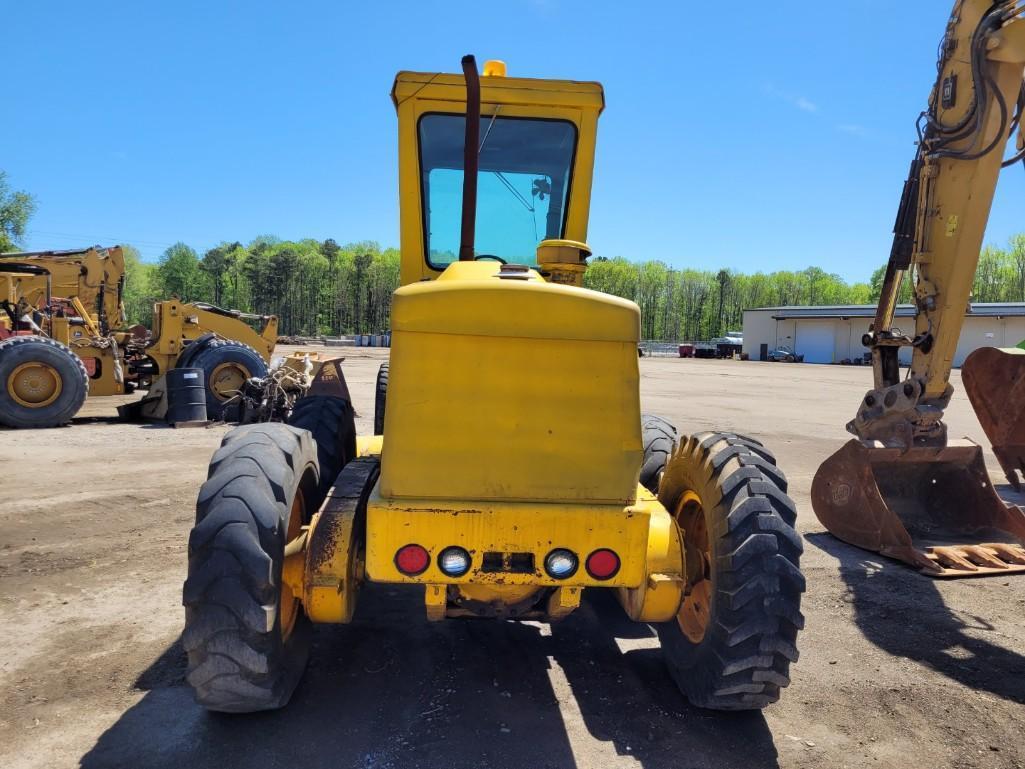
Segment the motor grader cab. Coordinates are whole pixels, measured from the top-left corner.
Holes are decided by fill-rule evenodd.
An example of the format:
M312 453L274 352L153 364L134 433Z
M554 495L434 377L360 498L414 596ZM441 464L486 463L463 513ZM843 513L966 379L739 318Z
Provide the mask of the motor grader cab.
M164 376L172 367L196 367L204 370L208 418L221 419L226 404L250 377L264 377L277 339L277 318L226 310L204 303L185 303L173 298L153 304L154 329L125 328L125 263L121 247L96 247L74 250L0 254L0 279L6 288L6 310L0 318L0 425L18 428L49 427L68 423L81 407L87 396L112 396L145 389L147 395L138 402L117 407L123 418L161 420L168 410ZM26 337L2 344L6 336Z
M581 288L596 126L604 95L599 84L506 77L501 63L489 62L480 79L473 57L465 57L461 75L399 73L392 93L398 114L403 284L394 294L391 365L378 392L378 435L355 437L352 407L339 388L325 387L298 402L289 423L236 427L215 453L199 496L184 590L187 678L202 706L226 712L283 707L300 679L308 656L310 623L349 623L363 582L422 587L426 618L487 617L556 621L578 607L583 589L610 589L631 619L657 626L669 673L694 704L719 709L757 709L777 699L796 655L803 578L797 566L802 542L792 527L796 513L771 452L752 438L726 432L679 437L665 420L640 414L638 361L639 311L634 303Z
M1025 511L999 497L988 474L981 447L968 440L949 439L943 417L954 391L950 375L1000 169L1025 161L1021 119L1025 105L1025 9L1011 0L958 0L940 46L937 80L918 125L919 141L899 205L893 243L874 322L864 344L872 351L874 382L846 429L857 436L823 463L812 482L812 502L816 514L829 531L844 541L906 562L935 577L981 576L1025 572ZM982 350L974 352L964 363L963 380L977 414L1009 481L1017 487L1025 462L1025 358L1020 351ZM903 279L913 280L916 311L913 333L894 327L894 312ZM902 347L913 348L911 366L902 374L898 354ZM1005 159L1006 144L1017 133L1016 153Z

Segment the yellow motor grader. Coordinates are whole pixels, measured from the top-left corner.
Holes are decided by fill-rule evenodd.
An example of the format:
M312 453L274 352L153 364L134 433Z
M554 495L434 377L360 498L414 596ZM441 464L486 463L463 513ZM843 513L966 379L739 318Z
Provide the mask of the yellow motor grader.
M798 565L802 549L785 476L761 441L729 431L679 437L669 422L640 412L638 359L639 311L635 303L582 288L597 122L605 101L598 83L506 77L502 62L487 62L480 78L473 57L465 57L462 75L400 72L391 93L398 115L402 285L393 296L391 365L379 381L377 418L384 434L355 437L352 408L339 372L298 403L289 423L236 427L215 453L199 495L183 593L189 682L201 704L212 710L240 712L279 708L288 701L307 664L311 623L349 623L364 581L421 586L427 619L471 617L556 620L575 610L585 589L610 589L630 619L657 627L669 674L695 706L731 710L761 708L777 699L796 660L804 580Z
M152 332L139 327L127 328L123 300L125 264L121 247L1 254L0 259L0 371L0 425L15 428L52 427L70 422L88 396L124 395L138 389L148 391L141 401L121 408L124 417L162 419L167 406L163 375L174 367L202 368L206 377L207 415L212 419L220 418L224 405L248 378L264 376L276 342L277 320L275 316L253 316L204 304L165 300L154 304ZM250 326L246 320L259 321L259 330Z

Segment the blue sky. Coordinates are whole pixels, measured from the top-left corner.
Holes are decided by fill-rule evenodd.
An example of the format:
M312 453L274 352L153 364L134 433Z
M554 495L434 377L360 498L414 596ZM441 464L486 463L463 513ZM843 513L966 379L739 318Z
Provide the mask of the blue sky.
M397 69L457 71L462 53L506 60L510 74L602 81L608 102L600 126L589 242L598 255L661 259L676 266L768 271L817 265L853 280L865 280L887 257L895 208L913 148L914 123L934 78L936 50L949 9L934 0L846 0L840 4L785 0L769 4L623 3L548 1L491 3L220 2L7 2L3 10L5 77L0 163L15 188L33 192L39 205L27 246L36 249L131 242L150 260L177 239L203 250L222 240L247 240L260 234L398 243L395 118L388 92ZM986 239L1000 244L1024 227L1017 216L1025 175L1019 167L1004 172Z

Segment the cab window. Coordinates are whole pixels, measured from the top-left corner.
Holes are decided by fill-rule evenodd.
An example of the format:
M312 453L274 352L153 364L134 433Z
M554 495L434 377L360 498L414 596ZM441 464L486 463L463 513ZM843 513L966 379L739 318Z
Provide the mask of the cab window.
M541 240L563 237L569 187L576 140L576 128L571 121L504 117L497 115L481 117L475 251L477 256L496 256L508 262L533 265L536 260L536 247ZM461 226L463 167L464 115L430 113L421 117L418 126L426 260L431 268L442 269L458 258Z

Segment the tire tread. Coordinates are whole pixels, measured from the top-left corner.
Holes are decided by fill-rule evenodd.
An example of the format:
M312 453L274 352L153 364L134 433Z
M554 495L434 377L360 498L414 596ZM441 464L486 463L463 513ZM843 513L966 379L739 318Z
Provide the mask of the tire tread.
M704 432L683 440L670 461L687 463L696 477L702 477L705 489L717 489L721 498L705 502L713 548L714 590L712 616L704 638L698 645L687 640L674 619L658 628L670 673L689 700L697 706L722 710L759 709L777 700L790 681L789 665L798 659L796 636L805 624L799 601L806 585L798 563L804 544L794 528L796 508L786 493L786 477L776 465L775 456L755 439L729 432ZM707 505L714 505L710 515Z
M281 643L277 605L291 496L311 471L317 472L317 453L310 432L278 423L241 426L228 433L212 459L208 479L198 494L196 524L190 535L188 576L182 589L186 615L183 643L188 659L186 678L201 706L223 712L247 712L277 708L286 704L302 674L308 652L309 623L301 613L287 642Z

